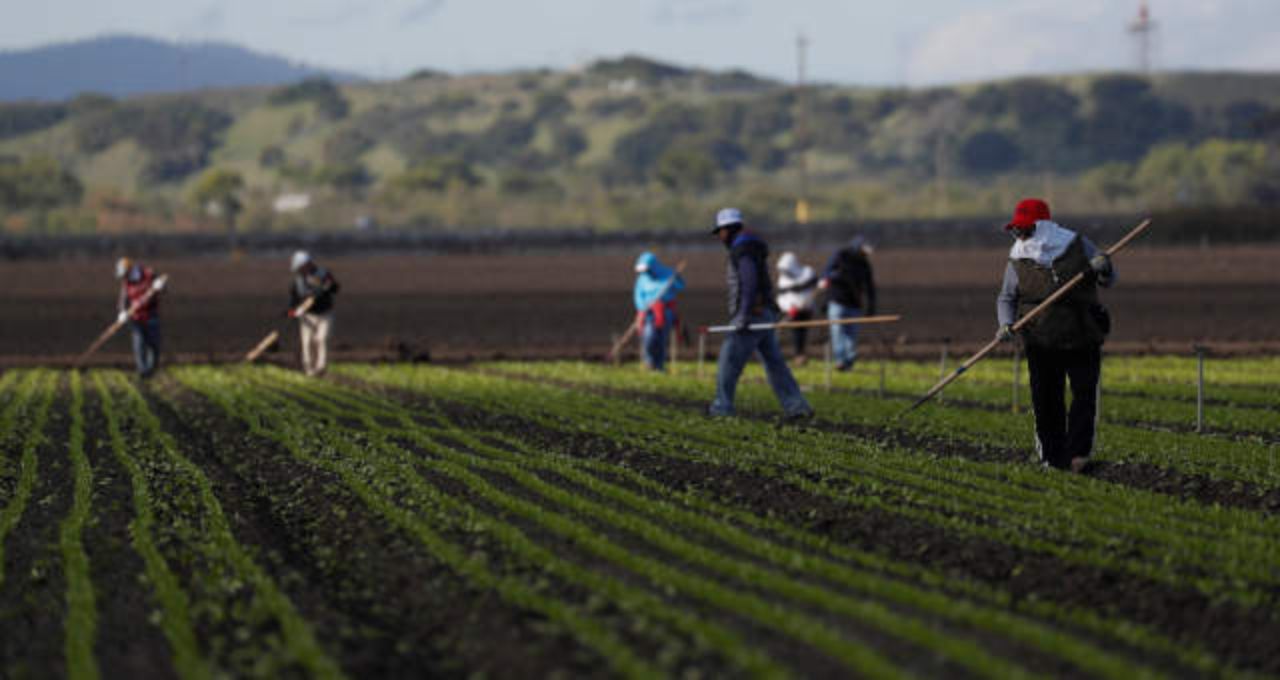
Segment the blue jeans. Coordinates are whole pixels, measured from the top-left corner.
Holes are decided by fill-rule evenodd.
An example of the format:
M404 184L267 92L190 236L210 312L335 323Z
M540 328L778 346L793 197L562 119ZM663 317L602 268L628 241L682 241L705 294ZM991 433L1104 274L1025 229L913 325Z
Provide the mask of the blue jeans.
M130 321L129 326L131 333L131 342L138 375L148 377L159 367L160 345L161 339L158 319L154 317L144 322Z
M802 394L798 385L786 364L774 330L740 332L732 332L726 335L719 354L716 396L709 409L709 413L714 416L728 416L734 414L734 401L737 383L748 360L758 352L764 365L769 383L786 414L792 416L812 413L812 408ZM775 319L771 313L750 317L750 323L772 323Z
M668 312L665 319L665 325L661 328L656 327L652 314L646 314L642 332L642 338L645 364L653 370L660 371L664 369L667 358L667 350L670 331L675 322L674 313Z
M831 337L833 356L838 366L845 368L851 368L857 358L857 347L858 325L854 324L831 326ZM833 321L843 319L856 318L863 316L861 308L845 306L835 302L828 302L828 319Z

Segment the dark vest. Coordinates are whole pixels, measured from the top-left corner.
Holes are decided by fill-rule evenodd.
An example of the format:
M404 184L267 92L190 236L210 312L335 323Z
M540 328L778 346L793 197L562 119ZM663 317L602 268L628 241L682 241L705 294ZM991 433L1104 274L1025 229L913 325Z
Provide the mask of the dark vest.
M757 273L757 282L756 293L747 311L748 315L762 313L766 310L776 309L776 303L771 279L767 268L768 248L764 242L752 234L746 234L739 237L730 249L727 266L728 302L729 317L733 318L738 315L741 301L742 285L739 269L739 260L745 256L754 262Z
M1020 319L1056 291L1060 286L1078 273L1085 272L1085 279L1021 330L1026 344L1053 349L1079 349L1100 346L1106 337L1095 311L1101 308L1097 292L1096 277L1088 263L1081 238L1077 236L1062 255L1053 261L1051 267L1042 266L1032 259L1012 259L1017 276L1018 315Z

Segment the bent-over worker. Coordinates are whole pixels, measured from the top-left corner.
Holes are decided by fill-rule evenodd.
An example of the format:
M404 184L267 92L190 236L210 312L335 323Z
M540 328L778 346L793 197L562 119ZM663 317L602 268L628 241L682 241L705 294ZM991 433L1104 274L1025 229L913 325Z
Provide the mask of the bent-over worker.
M142 378L149 378L158 368L160 363L161 337L159 321L159 295L165 286L165 280L148 267L122 256L115 264L115 277L121 281L117 304L118 313L117 322L128 324L137 374ZM144 303L133 309L134 305L145 299Z
M327 346L332 331L334 295L340 290L339 284L329 270L317 265L306 251L299 250L292 255L291 270L294 276L289 289L290 299L288 315L299 320L302 362L304 373L309 376L323 375L327 367ZM311 307L301 314L297 314L297 309L308 297L313 299Z
M678 324L675 299L678 292L684 289L686 283L679 274L659 261L653 253L646 251L637 258L634 268L637 275L633 292L633 299L637 314L636 323L641 331L645 365L655 371L663 371L667 358L667 346L669 334Z
M781 405L788 420L811 419L813 412L785 362L774 329L750 330L750 324L770 324L777 320L778 310L767 268L768 248L766 243L752 231L746 229L739 211L732 207L718 211L713 232L727 249L728 310L734 330L726 335L719 354L716 397L708 409L711 416L733 416L736 386L744 367L753 354L758 353L764 365L769 384Z
M1048 467L1083 472L1093 451L1100 380L1101 347L1110 328L1110 316L1099 300L1097 286L1111 287L1117 275L1109 257L1084 236L1058 225L1051 218L1049 207L1043 200L1031 198L1018 202L1012 220L1004 227L1014 237L997 306L1000 339L1013 340L1012 325L1078 273L1085 272L1084 280L1020 330L1027 360L1034 412L1036 444L1041 462ZM1069 413L1065 405L1065 383L1069 382L1073 397Z
M876 308L876 290L869 257L871 248L863 236L855 236L846 246L834 253L828 262L819 285L828 293L827 315L829 320L833 321L874 315ZM851 370L857 357L858 324L831 325L831 336L832 350L837 370L844 371Z
M795 254L789 251L781 254L776 265L778 273L777 292L777 304L789 321L808 321L814 318L814 308L818 279L812 267L801 264ZM795 357L798 364L803 364L806 360L805 352L808 328L803 327L792 328L792 338Z

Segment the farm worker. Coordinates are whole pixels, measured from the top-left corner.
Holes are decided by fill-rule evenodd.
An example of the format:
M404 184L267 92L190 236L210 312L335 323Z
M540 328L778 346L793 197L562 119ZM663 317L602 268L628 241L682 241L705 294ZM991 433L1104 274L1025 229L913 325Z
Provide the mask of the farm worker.
M118 323L127 323L131 334L131 342L137 373L141 378L148 378L158 369L160 361L161 340L158 309L159 295L165 286L164 279L157 276L153 269L132 261L126 257L120 257L115 264L115 277L121 281L118 299ZM132 306L144 298L146 302L130 313Z
M338 282L328 270L317 265L307 251L299 250L294 253L291 259L291 270L294 276L290 289L290 307L288 315L299 320L302 351L302 361L304 373L309 376L316 376L324 373L327 366L327 346L333 326L333 298L340 288ZM308 298L313 298L313 303L308 310L299 315L296 308Z
M789 321L807 321L813 318L814 306L818 279L812 267L801 264L795 254L789 251L783 253L779 258L776 267L778 273L777 292L777 304ZM797 363L803 364L806 360L805 351L808 327L792 328L792 340Z
M734 397L738 380L747 362L753 354L759 353L770 385L781 405L788 420L811 419L813 411L784 361L774 330L750 330L750 324L765 324L775 322L779 313L767 267L768 247L760 237L745 227L740 211L734 208L725 208L718 211L712 232L728 250L727 266L728 310L734 331L726 335L719 354L716 396L709 409L709 415L728 416L734 414Z
M1074 275L1085 271L1085 279L1020 331L1028 364L1034 412L1037 450L1044 466L1082 472L1093 450L1100 379L1101 347L1110 328L1109 314L1099 301L1097 286L1111 287L1117 274L1109 258L1087 238L1052 222L1048 203L1031 197L1016 204L1013 219L1004 227L1014 238L997 303L998 337L1009 342L1013 338L1012 325ZM1073 400L1068 414L1065 405L1065 386L1069 380Z
M875 314L876 304L876 292L871 265L868 258L873 249L863 236L855 236L847 245L833 254L827 264L819 284L820 288L828 292L827 317L833 321ZM857 357L857 345L858 327L857 323L831 326L832 349L837 370L846 371L851 370Z
M680 275L660 262L653 253L646 251L637 258L634 268L637 275L633 292L634 305L637 311L636 324L641 329L645 364L652 370L661 371L665 366L669 333L678 324L675 299L678 292L684 289L685 283Z

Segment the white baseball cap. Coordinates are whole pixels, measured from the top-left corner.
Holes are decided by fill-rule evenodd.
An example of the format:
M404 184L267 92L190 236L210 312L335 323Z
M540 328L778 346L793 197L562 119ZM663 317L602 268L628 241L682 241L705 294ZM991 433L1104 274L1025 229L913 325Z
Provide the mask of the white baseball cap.
M711 233L714 233L720 229L735 225L741 225L743 221L740 211L736 208L728 207L718 211L716 215L716 223Z
M299 250L292 255L290 267L292 272L296 273L304 266L311 261L311 257L307 251Z

